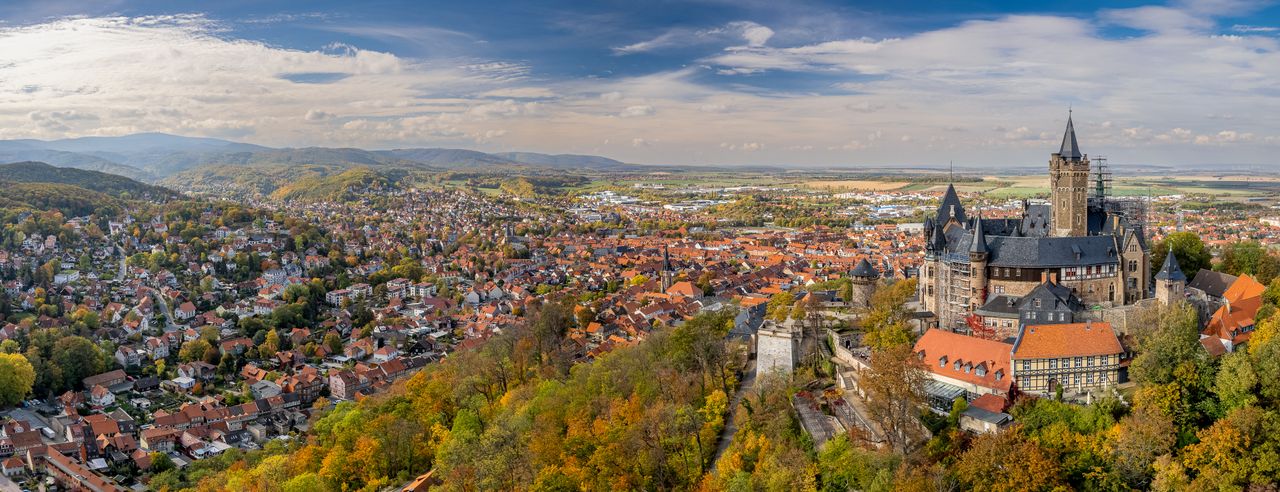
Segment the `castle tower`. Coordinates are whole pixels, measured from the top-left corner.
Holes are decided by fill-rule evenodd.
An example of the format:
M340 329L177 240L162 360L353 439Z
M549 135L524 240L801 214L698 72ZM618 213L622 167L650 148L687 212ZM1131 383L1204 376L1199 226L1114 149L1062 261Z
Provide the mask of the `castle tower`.
M1185 298L1184 290L1187 279L1181 270L1172 251L1169 250L1161 270L1155 276L1156 283L1155 288L1156 299L1163 305L1173 304Z
M985 304L988 290L986 269L990 253L986 241L980 212L974 222L974 230L971 245L969 250L970 264L970 302L971 310L975 310Z
M1060 151L1051 155L1050 165L1051 191L1052 229L1053 235L1061 237L1087 235L1087 212L1090 163L1085 155L1080 153L1070 114Z
M867 259L863 258L858 262L850 273L852 285L852 293L849 302L854 306L860 308L868 308L876 287L876 283L880 276L879 272L873 267Z

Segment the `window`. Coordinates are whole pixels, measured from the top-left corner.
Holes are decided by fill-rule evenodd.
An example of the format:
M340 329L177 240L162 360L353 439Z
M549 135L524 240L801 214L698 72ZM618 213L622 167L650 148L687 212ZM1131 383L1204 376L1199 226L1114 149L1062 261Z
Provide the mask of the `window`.
M946 356L942 356L939 360L939 367L945 367L947 363L947 359L948 360Z
M1029 360L1023 360L1022 363L1022 370L1027 371L1031 370L1031 365Z
M1087 366L1091 367L1094 366L1095 362L1095 356L1089 356L1087 360Z
M1040 308L1042 304L1041 303L1041 299L1039 298L1037 298L1033 301L1035 309L1036 308Z
M1074 358L1074 367L1082 367L1083 363L1083 357L1078 356Z
M964 365L964 372L967 374L972 373L973 365L970 363Z
M1094 373L1090 372L1088 374L1087 372L1086 382L1089 384L1093 384L1094 380Z
M997 370L995 374L995 378L997 382L1003 379L1004 374L1003 370Z
M987 372L985 365L981 365L976 368L976 375L980 377L985 377L985 376Z
M1056 369L1057 367L1057 359L1050 359L1049 362L1049 368L1052 369Z

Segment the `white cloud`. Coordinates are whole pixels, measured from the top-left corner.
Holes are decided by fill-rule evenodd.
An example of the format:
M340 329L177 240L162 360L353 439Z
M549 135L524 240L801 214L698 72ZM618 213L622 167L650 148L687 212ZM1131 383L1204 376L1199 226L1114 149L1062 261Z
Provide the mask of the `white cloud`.
M1214 24L1223 4L1200 2L1148 8L1102 11L1091 17L1019 15L964 22L938 29L891 38L826 37L824 42L797 44L789 26L736 23L679 33L693 42L716 46L715 54L677 68L643 75L547 79L534 63L455 58L415 59L339 43L315 51L288 49L233 37L219 25L200 16L74 18L26 26L0 26L0 138L55 138L153 131L233 137L269 145L386 146L449 145L556 152L600 153L633 162L854 164L861 163L944 163L950 158L995 164L1042 162L1060 141L1067 105L1073 105L1081 145L1092 154L1106 154L1115 162L1273 162L1280 125L1280 40L1269 30ZM772 89L754 83L735 84L737 75L767 71L820 76L824 86L805 90ZM1107 22L1139 28L1137 35L1116 37L1104 31Z
M621 112L620 111L619 116L624 118L648 116L652 115L656 112L652 105L634 105L626 108Z
M310 109L306 114L304 120L316 122L329 120L335 116L331 113L314 109Z

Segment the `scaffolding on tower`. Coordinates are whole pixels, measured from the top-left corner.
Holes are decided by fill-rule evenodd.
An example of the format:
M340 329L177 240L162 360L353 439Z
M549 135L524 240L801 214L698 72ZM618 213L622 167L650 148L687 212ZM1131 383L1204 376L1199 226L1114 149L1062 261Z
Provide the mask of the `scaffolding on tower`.
M1111 195L1112 191L1112 176L1107 163L1107 158L1104 156L1097 156L1092 159L1096 166L1094 173L1095 181L1094 198L1100 203L1105 203Z
M1114 196L1112 172L1111 173L1106 156L1098 156L1093 159L1095 166L1093 170L1094 187L1090 201L1103 209L1109 214L1114 214L1125 218L1129 226L1145 230L1148 221L1149 197L1127 196L1122 197Z

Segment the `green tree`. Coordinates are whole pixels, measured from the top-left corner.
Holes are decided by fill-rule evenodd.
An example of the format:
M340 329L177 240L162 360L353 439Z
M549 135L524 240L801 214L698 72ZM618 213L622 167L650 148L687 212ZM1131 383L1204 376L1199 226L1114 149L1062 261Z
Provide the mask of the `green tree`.
M1224 249L1220 266L1221 271L1238 276L1247 274L1252 276L1265 285L1271 283L1280 273L1280 258L1270 253L1266 248L1256 241L1240 241L1229 245Z
M1162 240L1153 245L1151 252L1152 272L1158 272L1161 268L1169 251L1172 250L1178 263L1179 268L1188 276L1194 276L1200 269L1207 269L1211 267L1212 254L1197 234L1192 232L1183 231L1172 233Z
M96 345L87 339L77 336L70 336L59 339L54 345L52 353L52 360L62 371L65 388L78 388L85 377L101 373L104 368L103 359Z

